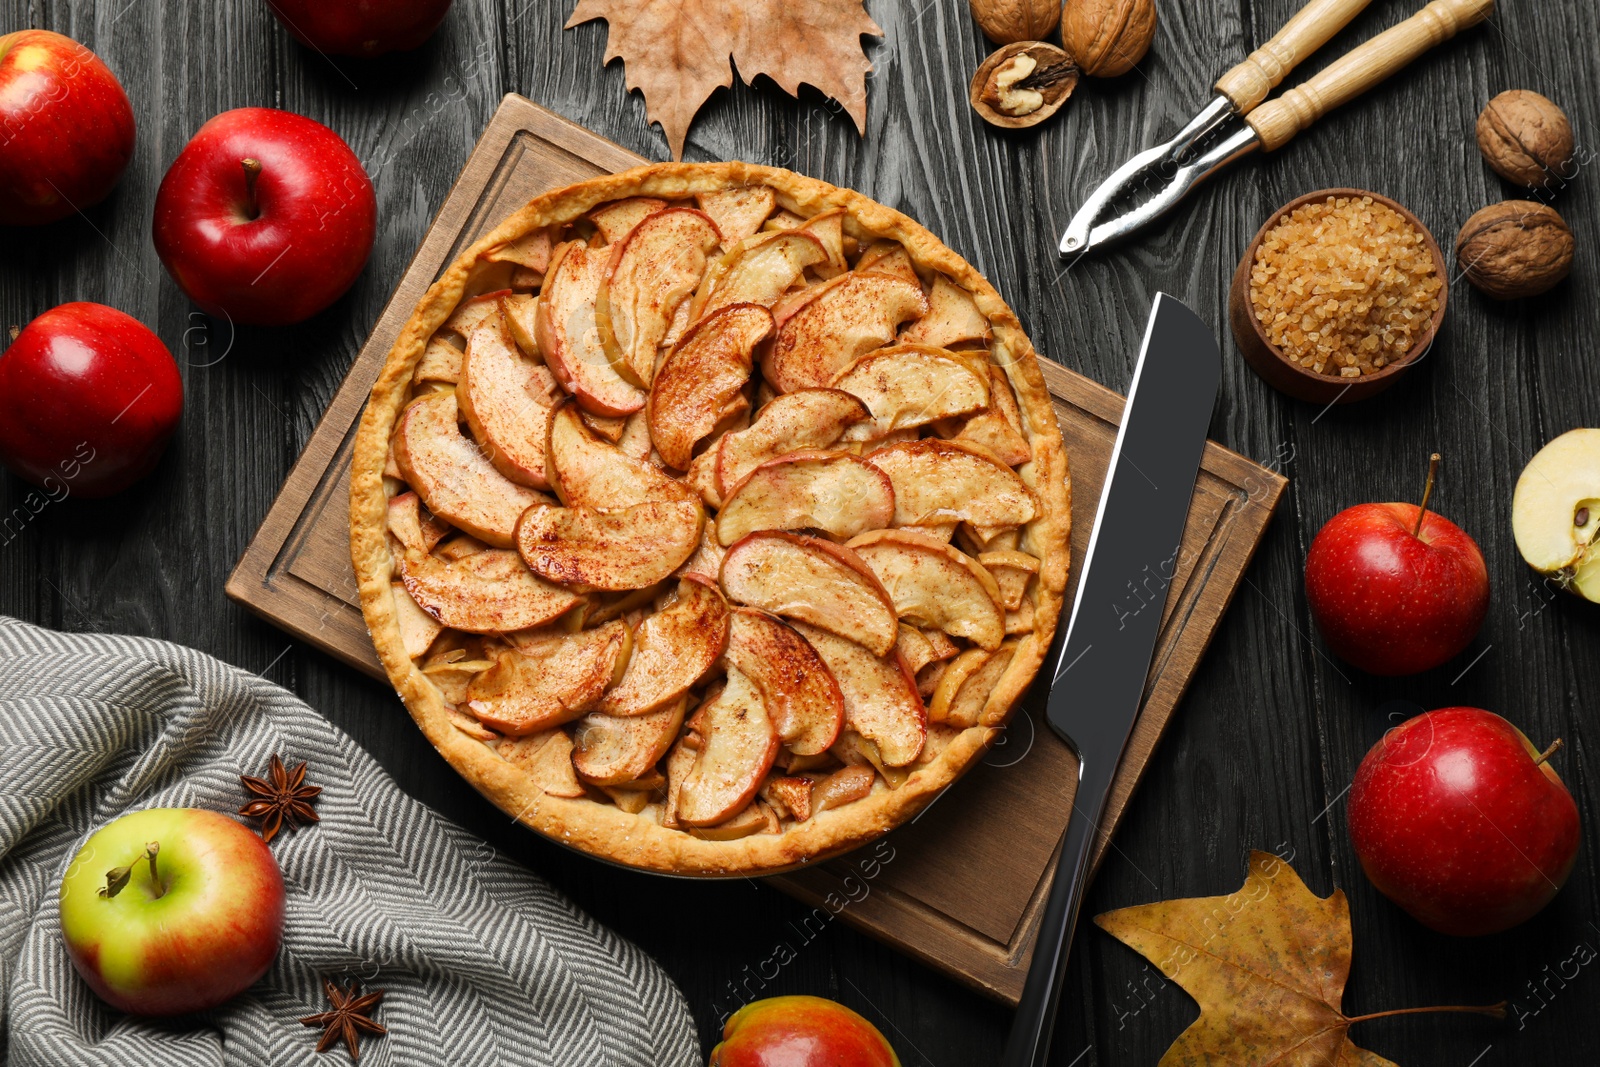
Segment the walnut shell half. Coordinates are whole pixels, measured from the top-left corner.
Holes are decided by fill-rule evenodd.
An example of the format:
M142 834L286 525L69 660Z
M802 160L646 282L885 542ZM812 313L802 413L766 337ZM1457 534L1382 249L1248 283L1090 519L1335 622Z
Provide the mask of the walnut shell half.
M1070 96L1080 80L1079 70L1064 51L1051 44L1037 41L1023 41L1008 45L989 56L979 67L970 83L969 96L974 110L988 123L1005 128L1018 129L1034 126L1056 113Z
M1155 34L1157 15L1154 0L1065 0L1061 18L1061 32L1063 47L1085 74L1096 77L1113 77L1130 71L1146 54Z
M1554 287L1568 275L1572 266L1576 241L1563 218L1552 207L1532 201L1512 200L1483 208L1468 219L1456 241L1457 262L1469 282L1488 296L1505 301L1539 295Z
M1573 176L1574 136L1567 116L1556 104L1540 94L1527 90L1512 90L1500 94L1489 101L1477 120L1476 135L1481 152L1492 168L1502 177L1515 184L1532 189L1559 187Z
M998 44L1040 40L1055 30L1060 17L1060 6L1057 0L968 0L972 15L988 38Z

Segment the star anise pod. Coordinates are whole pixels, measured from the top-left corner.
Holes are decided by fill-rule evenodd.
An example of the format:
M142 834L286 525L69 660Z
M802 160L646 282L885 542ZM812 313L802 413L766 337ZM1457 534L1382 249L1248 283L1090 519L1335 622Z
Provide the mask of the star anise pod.
M321 787L303 785L307 766L303 761L291 771L287 771L279 755L273 755L269 767L270 780L241 774L240 781L247 791L257 797L239 809L239 813L247 817L263 819L260 831L264 842L270 842L286 822L291 829L301 824L321 821L310 802L321 793Z
M386 1028L369 1017L386 992L380 989L358 996L358 984L352 983L347 994L330 981L324 978L324 988L333 1010L301 1018L300 1022L307 1027L323 1027L324 1031L315 1049L319 1053L325 1052L342 1037L353 1062L359 1059L359 1042L361 1034L382 1035L387 1034Z

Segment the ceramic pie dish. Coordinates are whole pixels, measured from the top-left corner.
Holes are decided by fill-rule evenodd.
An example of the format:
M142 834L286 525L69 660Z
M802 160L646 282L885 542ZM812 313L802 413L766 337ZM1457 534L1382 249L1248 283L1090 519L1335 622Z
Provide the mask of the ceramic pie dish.
M358 430L352 466L351 545L364 614L381 662L418 726L456 771L511 816L554 840L607 860L657 872L704 876L772 873L851 849L914 817L981 756L1034 680L1058 621L1068 569L1068 459L1033 349L1014 314L976 270L908 217L851 191L770 167L723 163L651 165L542 194L465 251L425 294L388 356Z

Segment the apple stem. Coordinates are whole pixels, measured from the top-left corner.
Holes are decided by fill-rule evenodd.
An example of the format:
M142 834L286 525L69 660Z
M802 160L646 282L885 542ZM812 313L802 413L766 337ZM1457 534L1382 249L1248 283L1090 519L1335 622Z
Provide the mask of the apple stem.
M1535 765L1542 765L1552 756L1564 746L1564 742L1561 738L1557 738L1546 750L1535 759Z
M247 197L249 205L249 218L253 220L259 217L260 210L256 197L256 183L263 168L261 163L254 158L246 157L241 162L245 175Z
M1447 1012L1479 1014L1502 1020L1507 1016L1507 1002L1503 1001L1493 1005L1481 1006L1453 1006L1421 1007L1389 1010L1353 1017L1346 1017L1347 1024L1351 1024L1393 1016L1414 1014Z
M157 900L164 895L165 887L158 875L157 868L157 858L159 850L159 841L151 841L146 844L146 858L148 862L150 876L154 889L154 895Z
M105 900L116 897L130 882L133 869L139 860L136 859L133 863L107 871L107 885L99 890L98 895ZM159 851L159 841L151 841L146 844L143 857L148 863L150 876L154 889L154 898L159 899L165 894L165 887L158 876L157 865L157 858Z
M1436 452L1431 455L1424 491L1418 513L1416 524L1413 533L1414 538L1419 536L1425 517L1427 508L1435 483L1437 474L1442 458L1440 454Z

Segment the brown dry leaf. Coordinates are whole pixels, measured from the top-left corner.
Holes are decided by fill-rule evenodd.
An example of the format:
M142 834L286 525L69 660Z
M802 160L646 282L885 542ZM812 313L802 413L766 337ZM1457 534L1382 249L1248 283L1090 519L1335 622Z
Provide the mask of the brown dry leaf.
M1118 910L1095 917L1096 924L1142 954L1200 1003L1201 1015L1169 1048L1159 1067L1193 1067L1222 1063L1240 1067L1397 1067L1391 1061L1356 1046L1346 1034L1351 1023L1397 1013L1388 1011L1350 1019L1340 1008L1353 953L1349 905L1342 890L1325 899L1315 897L1286 862L1266 852L1252 852L1245 886L1228 896L1174 900ZM1480 1008L1404 1009L1468 1012L1504 1017L1505 1005Z
M882 31L867 14L861 0L580 0L566 25L567 29L594 19L605 19L610 26L604 62L623 58L628 88L640 90L646 98L648 119L661 125L675 160L681 159L687 130L696 112L716 88L733 85L730 55L747 84L763 73L793 96L804 82L840 103L864 134L866 103L865 74L872 69L859 42L863 35L882 36Z

